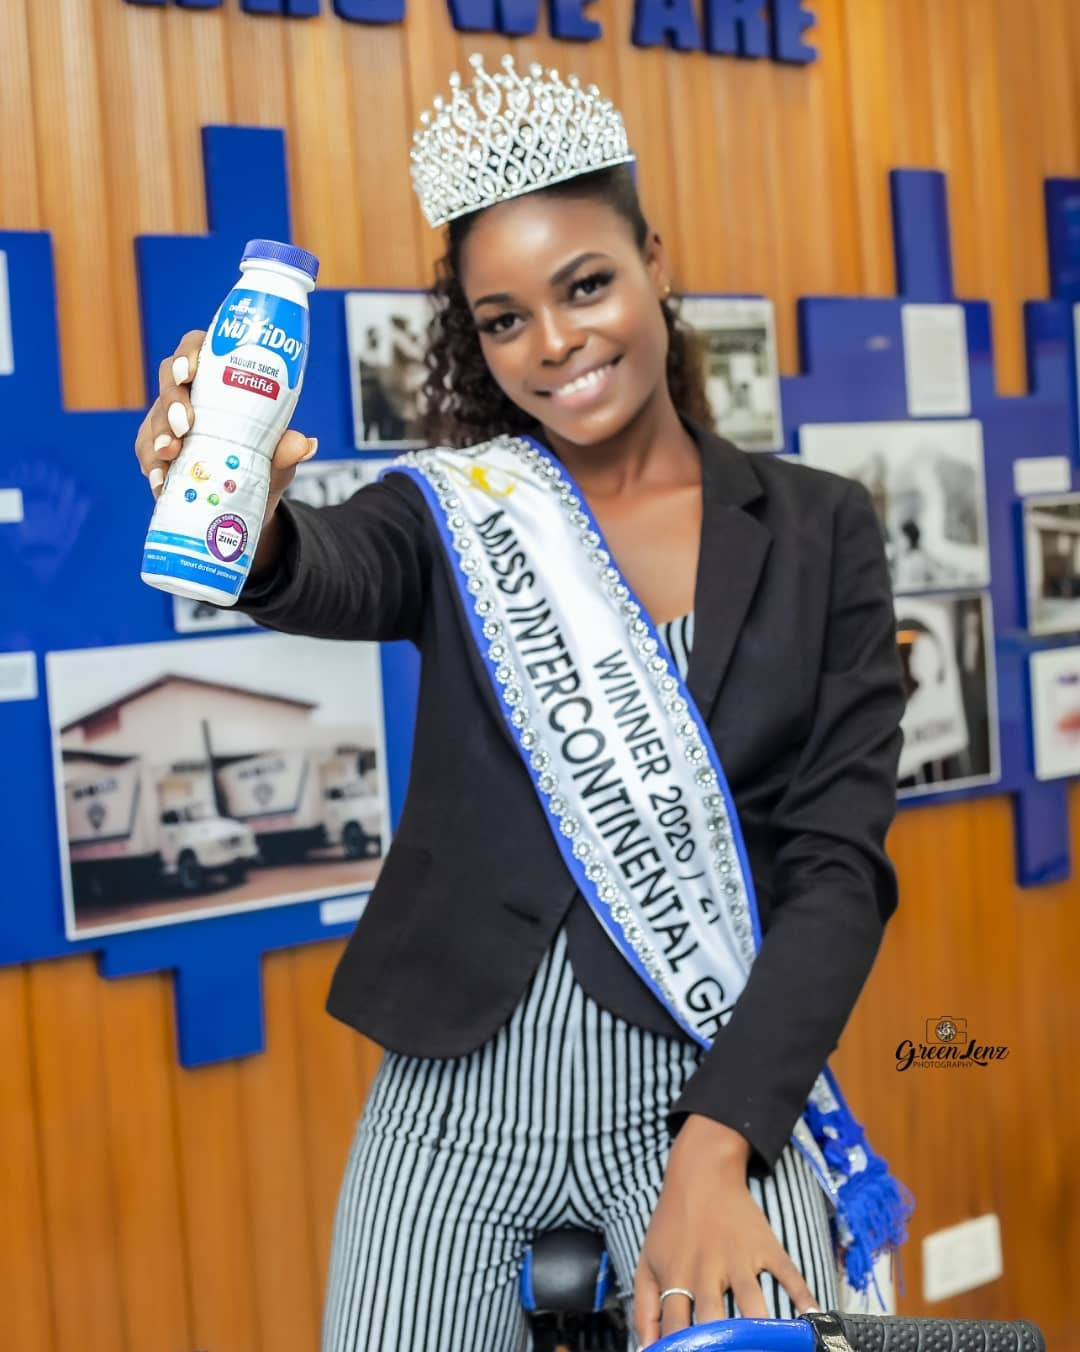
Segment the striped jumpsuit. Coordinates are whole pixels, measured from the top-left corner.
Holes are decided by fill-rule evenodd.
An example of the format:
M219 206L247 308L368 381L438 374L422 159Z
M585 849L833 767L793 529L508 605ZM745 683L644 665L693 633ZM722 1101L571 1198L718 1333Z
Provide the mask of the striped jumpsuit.
M639 1029L599 1006L579 987L568 960L565 933L560 927L511 1018L480 1049L444 1060L386 1053L379 1064L349 1155L335 1219L321 1352L527 1352L530 1341L517 1281L524 1251L539 1232L568 1225L603 1233L633 1338L632 1290L639 1253L662 1183L670 1140L665 1116L705 1054L695 1042ZM770 1175L747 1178L752 1193L822 1309L837 1308L836 1271L825 1199L802 1155L789 1142ZM693 626L693 614L657 627L685 680ZM780 1318L795 1315L789 1296L770 1274L760 1277L767 1312ZM728 1292L728 1315L740 1313Z

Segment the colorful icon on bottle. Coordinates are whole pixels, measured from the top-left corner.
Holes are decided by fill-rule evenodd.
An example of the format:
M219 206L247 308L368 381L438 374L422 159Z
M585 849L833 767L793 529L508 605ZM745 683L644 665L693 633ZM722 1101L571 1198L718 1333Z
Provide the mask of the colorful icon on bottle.
M235 480L229 479L224 482L223 487L227 493L231 493L235 492L237 486Z
M196 500L198 495L195 489L190 488L185 491L185 501L192 502Z
M216 506L220 504L220 496L216 493L212 493L208 495L208 500L211 505Z
M230 563L236 561L242 554L248 539L248 532L246 524L241 517L233 514L224 514L215 518L209 525L206 536L206 542L212 555L223 562Z
M206 481L210 479L211 475L210 471L206 464L200 461L195 463L192 467L191 472L191 477L199 481Z
M234 454L229 456L228 456L225 463L228 468L232 470L239 468L240 462L239 457Z

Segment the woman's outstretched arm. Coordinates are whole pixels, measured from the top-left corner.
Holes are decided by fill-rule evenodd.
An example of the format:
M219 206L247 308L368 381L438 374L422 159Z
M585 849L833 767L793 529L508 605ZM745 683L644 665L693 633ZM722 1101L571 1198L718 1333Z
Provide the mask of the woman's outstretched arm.
M378 641L416 638L428 591L431 550L428 511L420 495L404 475L391 475L364 487L340 505L319 508L283 499L269 524L279 533L270 560L250 577L237 602L238 607L269 628L316 637Z

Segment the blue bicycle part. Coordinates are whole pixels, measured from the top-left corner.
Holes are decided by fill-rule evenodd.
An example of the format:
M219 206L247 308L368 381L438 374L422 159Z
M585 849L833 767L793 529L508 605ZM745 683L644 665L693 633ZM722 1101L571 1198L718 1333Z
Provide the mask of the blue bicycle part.
M649 1346L644 1352L1045 1352L1045 1341L1040 1330L1027 1320L1003 1321L847 1314L824 1312L792 1320L742 1319L713 1321L675 1332Z

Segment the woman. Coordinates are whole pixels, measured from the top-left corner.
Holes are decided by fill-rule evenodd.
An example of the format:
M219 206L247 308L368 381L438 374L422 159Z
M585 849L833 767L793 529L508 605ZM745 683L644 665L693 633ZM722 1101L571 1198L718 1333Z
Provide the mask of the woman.
M475 57L477 107L453 78L453 118L440 103L417 138L413 174L428 221L450 227L435 287L425 400L428 438L444 450L403 457L380 482L323 511L280 501L295 468L316 446L290 431L277 448L267 520L241 607L270 627L328 637L414 641L423 669L408 798L378 885L335 974L328 1009L387 1048L358 1129L339 1202L324 1326L325 1352L404 1346L520 1349L528 1344L515 1286L522 1253L537 1232L570 1223L602 1230L640 1342L732 1313L785 1316L836 1303L834 1240L863 1255L882 1170L820 1074L870 969L897 891L882 841L894 812L903 692L881 535L866 491L838 477L739 451L713 433L697 350L677 320L665 247L641 214L618 112L554 72L489 76ZM138 435L138 456L155 492L191 418L186 392L202 335L189 333L161 371L161 392ZM458 135L482 151L482 172L450 143Z

